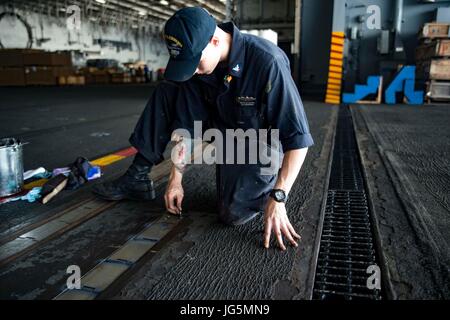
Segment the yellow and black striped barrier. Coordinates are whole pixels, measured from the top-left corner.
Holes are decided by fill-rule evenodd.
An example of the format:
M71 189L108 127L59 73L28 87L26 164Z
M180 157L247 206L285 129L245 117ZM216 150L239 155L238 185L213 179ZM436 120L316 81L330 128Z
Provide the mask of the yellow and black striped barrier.
M333 32L331 42L330 57L328 79L327 87L326 98L325 102L332 104L340 104L341 100L341 92L342 82L343 66L344 44L345 36L344 32Z

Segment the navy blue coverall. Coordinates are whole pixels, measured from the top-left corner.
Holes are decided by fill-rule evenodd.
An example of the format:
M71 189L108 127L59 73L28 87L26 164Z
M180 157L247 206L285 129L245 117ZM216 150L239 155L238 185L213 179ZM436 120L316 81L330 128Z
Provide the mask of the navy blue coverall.
M314 144L299 93L291 75L288 58L281 49L267 40L251 35L242 33L231 22L219 25L220 28L232 35L232 44L229 59L225 66L218 66L211 75L196 75L187 81L180 83L164 81L159 84L154 91L130 138L130 143L148 160L155 165L163 161L163 153L174 130L180 128L187 129L193 134L194 121L202 121L204 130L208 128L216 128L223 132L227 129L279 129L279 138L283 152L310 147ZM260 164L216 164L219 218L226 224L237 225L245 223L264 211L269 194L276 182L276 174L269 176L260 174Z

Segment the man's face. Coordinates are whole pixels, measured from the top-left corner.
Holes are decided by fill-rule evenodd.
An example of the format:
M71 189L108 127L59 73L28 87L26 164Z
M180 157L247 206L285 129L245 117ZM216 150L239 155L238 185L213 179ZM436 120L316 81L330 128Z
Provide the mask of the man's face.
M209 43L206 47L202 52L202 56L199 64L196 70L195 74L203 75L206 74L211 74L214 70L220 61L221 56L221 52L219 44L219 40L217 37L213 37Z

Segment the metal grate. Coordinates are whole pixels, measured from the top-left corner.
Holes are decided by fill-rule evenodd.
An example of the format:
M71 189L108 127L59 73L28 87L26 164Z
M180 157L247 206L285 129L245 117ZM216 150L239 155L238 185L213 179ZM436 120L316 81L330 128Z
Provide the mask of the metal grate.
M347 107L341 106L339 113L327 200L314 286L313 298L324 300L344 299L348 300L361 299L381 299L381 291L367 288L367 280L370 275L365 272L370 265L378 265L373 240L369 208L363 181L361 167L358 156L355 136L350 113Z

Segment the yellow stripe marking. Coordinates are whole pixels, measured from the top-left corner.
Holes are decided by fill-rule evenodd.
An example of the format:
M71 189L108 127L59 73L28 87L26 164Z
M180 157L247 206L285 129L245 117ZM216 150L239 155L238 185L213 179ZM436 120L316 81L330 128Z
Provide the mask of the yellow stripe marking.
M338 45L342 45L342 46L344 45L344 41L346 41L342 38L334 37L332 37L331 43L334 44Z
M332 89L333 91L333 89L337 90L341 90L341 86L339 85L337 85L329 83L327 87L327 89Z
M328 98L332 99L336 99L340 100L340 95L331 94L327 94L326 96L327 100Z
M342 78L342 74L341 73L337 73L329 72L328 78L329 76L329 78L340 79Z
M342 73L343 70L342 67L330 66L329 69L330 72L333 72Z
M330 59L330 65L338 66L342 67L343 65L343 61L341 60L334 59Z
M339 104L341 100L341 87L343 75L343 56L345 41L345 33L340 31L332 32L329 67L328 80L325 103Z
M342 81L341 79L332 79L332 78L327 81L332 84L336 84L341 85Z
M345 52L344 51L344 47L342 46L340 46L332 44L331 47L331 51L341 53Z
M327 96L331 95L335 95L340 96L341 92L340 90L332 90L328 89L326 94Z
M336 31L332 32L332 35L337 37L344 38L345 38L345 33L341 31Z
M343 53L331 52L330 57L330 58L335 59L342 60L343 58Z
M112 154L114 155L109 155L95 160L91 162L93 165L100 166L106 166L121 160L127 157Z
M329 88L326 92L327 96L329 92L330 93L334 93L339 92L339 96L341 94L341 90L333 89L330 90Z
M93 161L90 161L91 164L97 166L107 166L111 164L126 158L125 156L116 155L112 154L113 155L108 155L97 159ZM29 190L33 189L35 187L41 187L49 180L47 179L41 179L28 183L24 185L24 189Z

